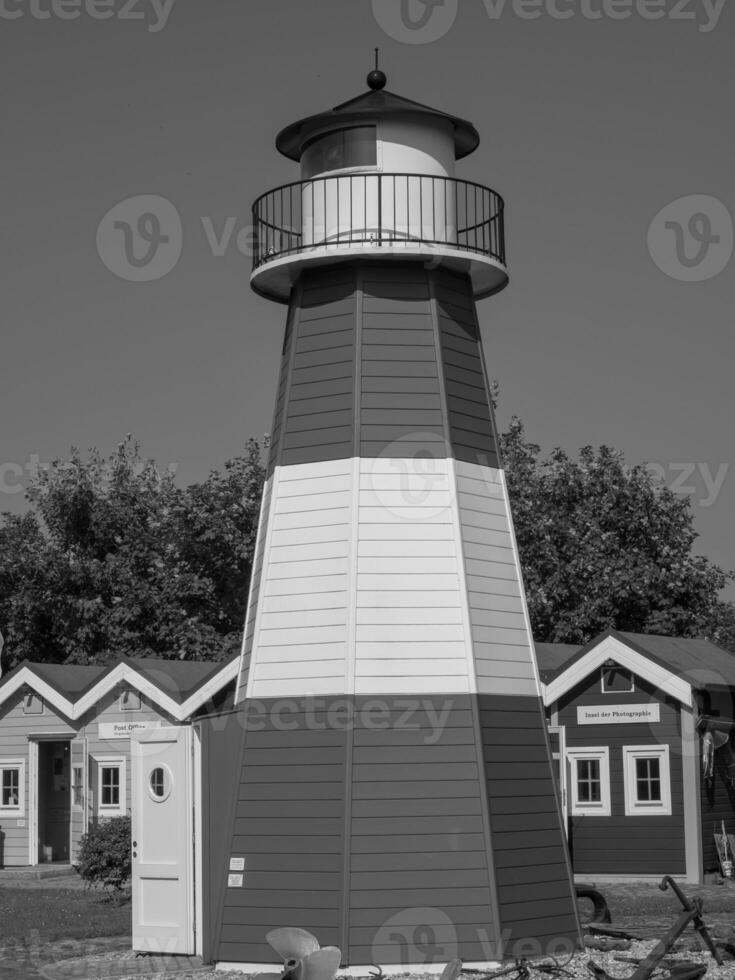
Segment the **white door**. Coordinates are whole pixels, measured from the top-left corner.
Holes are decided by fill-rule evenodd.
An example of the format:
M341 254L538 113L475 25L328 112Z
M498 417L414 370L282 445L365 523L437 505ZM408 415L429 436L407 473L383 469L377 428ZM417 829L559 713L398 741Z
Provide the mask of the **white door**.
M565 732L565 726L548 726L553 759L556 763L555 770L561 805L562 818L565 831L568 835L567 779Z
M192 816L192 755L191 728L187 726L137 731L131 738L132 786L132 884L133 950L174 954L192 954L195 948Z
M78 852L81 839L88 829L88 790L87 786L88 764L88 754L87 737L78 736L71 741L71 832L70 853L72 864L78 859Z

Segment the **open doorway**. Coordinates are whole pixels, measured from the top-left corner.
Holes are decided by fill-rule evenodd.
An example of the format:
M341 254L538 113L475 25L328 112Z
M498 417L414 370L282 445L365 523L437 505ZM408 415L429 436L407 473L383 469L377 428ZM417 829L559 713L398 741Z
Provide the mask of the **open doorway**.
M71 801L71 761L70 740L38 741L38 847L37 862L42 863L59 862L70 863Z

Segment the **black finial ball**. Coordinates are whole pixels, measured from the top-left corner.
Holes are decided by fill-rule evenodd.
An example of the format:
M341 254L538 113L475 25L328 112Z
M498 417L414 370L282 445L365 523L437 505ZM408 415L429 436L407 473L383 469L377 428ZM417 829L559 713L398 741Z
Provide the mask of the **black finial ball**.
M386 86L387 80L387 76L382 70L374 69L367 75L367 83L369 88L374 91L382 90Z

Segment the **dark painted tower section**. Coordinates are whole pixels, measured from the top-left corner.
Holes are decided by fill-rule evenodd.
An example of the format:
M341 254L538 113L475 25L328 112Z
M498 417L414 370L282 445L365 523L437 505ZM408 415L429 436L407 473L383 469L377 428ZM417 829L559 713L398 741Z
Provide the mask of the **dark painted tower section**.
M301 161L304 180L256 201L255 219L261 238L252 281L256 291L289 305L237 697L242 727L232 806L220 816L226 848L211 871L218 907L216 959L260 965L274 960L264 934L274 926L299 925L343 950L343 965L405 965L461 959L479 963L573 947L579 938L574 895L506 489L497 443L474 301L506 285L501 200L494 192L453 178L454 159L473 151L478 135L469 123L383 91L375 77L371 93L297 124L278 136L279 150ZM234 857L246 867L242 877L227 882L227 861Z

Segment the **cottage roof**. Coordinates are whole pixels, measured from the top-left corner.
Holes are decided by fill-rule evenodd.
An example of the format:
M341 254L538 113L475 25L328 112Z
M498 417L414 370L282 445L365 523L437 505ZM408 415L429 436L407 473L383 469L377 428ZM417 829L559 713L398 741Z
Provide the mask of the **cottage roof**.
M545 681L551 679L559 669L582 648L578 645L555 643L542 643L536 642L535 647L541 680Z
M535 643L541 679L545 681L553 680L607 637L615 637L691 683L694 688L716 685L735 686L735 656L704 638L687 638L607 630L585 645Z
M0 705L24 686L29 686L70 718L80 717L118 684L126 684L140 691L178 720L183 720L231 682L236 675L239 657L235 656L225 663L201 662L148 658L121 658L108 666L40 663L24 661L0 680Z
M97 665L59 664L55 663L40 663L24 661L14 669L4 676L0 682L0 689L24 667L61 693L72 697L81 693L87 689L105 673L106 667Z
M656 658L661 664L672 668L681 676L689 680L696 689L714 685L735 686L735 656L706 639L700 638L680 638L622 632L617 635L623 638L643 653Z
M540 675L543 683L546 703L551 703L586 677L608 659L612 659L631 669L661 689L687 703L691 703L692 691L716 687L735 687L735 656L703 638L681 638L607 630L583 646L537 643L536 649Z

